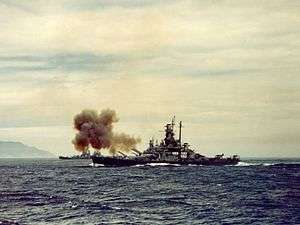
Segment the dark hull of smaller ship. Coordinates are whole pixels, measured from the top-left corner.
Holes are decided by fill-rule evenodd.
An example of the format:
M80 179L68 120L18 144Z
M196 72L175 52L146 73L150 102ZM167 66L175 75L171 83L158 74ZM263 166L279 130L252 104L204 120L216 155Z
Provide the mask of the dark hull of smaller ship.
M72 157L64 156L59 156L59 159L64 160L78 160L87 159L91 159L91 157L84 157L70 156Z
M164 163L172 165L172 164L181 165L196 165L215 166L236 165L240 160L236 158L225 158L219 159L215 158L193 159L183 159L174 161L162 160L155 160L147 159L140 157L133 158L129 158L102 156L91 156L92 160L94 164L101 164L105 166L116 167L128 166L143 165L153 163Z

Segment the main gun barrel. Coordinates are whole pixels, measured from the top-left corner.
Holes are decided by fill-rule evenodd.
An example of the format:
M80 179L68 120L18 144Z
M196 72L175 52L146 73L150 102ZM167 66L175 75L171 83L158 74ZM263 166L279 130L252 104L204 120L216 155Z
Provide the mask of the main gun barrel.
M132 148L131 150L139 155L140 155L142 154L143 153L138 150L133 148Z
M127 157L127 155L120 151L118 151L118 153L125 157Z

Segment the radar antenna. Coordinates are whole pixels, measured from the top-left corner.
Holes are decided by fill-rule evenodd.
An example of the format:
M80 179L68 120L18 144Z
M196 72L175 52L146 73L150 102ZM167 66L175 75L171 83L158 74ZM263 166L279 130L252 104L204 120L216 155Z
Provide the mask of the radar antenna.
M171 126L172 124L172 131L175 125L175 116L173 116Z

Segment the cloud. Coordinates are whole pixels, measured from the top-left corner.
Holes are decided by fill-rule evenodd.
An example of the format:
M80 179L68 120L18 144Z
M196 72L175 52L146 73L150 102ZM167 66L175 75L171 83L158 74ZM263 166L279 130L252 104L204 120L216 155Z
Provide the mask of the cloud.
M84 51L108 53L126 51L156 51L167 48L186 47L220 48L237 47L241 48L269 44L277 45L284 32L285 37L298 43L297 39L293 33L299 30L297 23L299 16L295 11L293 6L283 8L274 4L273 9L267 2L256 4L260 6L255 8L255 4L245 3L235 4L231 3L218 5L208 1L200 4L192 1L176 1L172 4L155 4L150 7L125 7L111 7L100 10L94 9L73 11L63 4L51 4L46 7L43 3L31 4L34 9L38 5L41 13L34 15L24 12L15 11L15 7L2 9L3 15L11 18L3 28L1 41L6 50L17 51L21 49L29 51L64 51L79 52ZM18 49L14 47L17 42Z
M51 1L46 4L42 1L0 1L0 22L2 30L0 36L0 108L0 127L67 126L71 124L72 117L84 108L95 108L99 110L108 107L115 108L129 129L140 134L146 129L148 134L175 113L193 128L185 135L198 145L202 145L205 151L223 149L235 149L239 151L263 148L269 155L270 149L298 149L297 134L299 134L299 91L300 39L298 1L250 1L175 1L169 2L147 1ZM63 143L69 143L67 139L63 139Z
M2 55L0 67L0 73L11 73L23 71L40 71L47 70L70 71L113 70L117 73L123 73L130 68L131 72L143 74L159 74L161 70L164 74L195 75L204 75L266 73L271 73L286 70L299 71L299 29L298 25L299 15L295 10L298 3L293 1L288 4L279 3L271 4L266 1L255 4L245 2L237 3L229 1L217 3L210 1L178 1L163 4L155 3L151 4L147 1L141 2L139 7L134 7L135 2L126 2L104 1L99 3L101 10L93 7L85 8L80 2L76 3L78 10L74 11L71 7L72 2L66 1L59 3L51 2L46 7L42 1L22 3L19 8L17 2L0 6L1 20L3 25L0 37L0 43ZM38 13L33 14L21 8L30 9ZM95 3L91 1L88 5Z
M29 55L4 55L0 56L0 74L13 73L32 71L60 71L69 72L76 71L74 72L86 71L101 71L110 70L111 67L117 67L119 63L123 63L127 59L121 55L106 55L86 53L79 53L75 54L67 53L60 53L56 54L51 54Z

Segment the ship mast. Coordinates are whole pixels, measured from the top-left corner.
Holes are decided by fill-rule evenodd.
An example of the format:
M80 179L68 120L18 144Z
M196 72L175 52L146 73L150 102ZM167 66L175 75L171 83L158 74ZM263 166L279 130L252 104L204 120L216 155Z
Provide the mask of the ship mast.
M179 124L179 142L181 146L181 142L182 136L181 138L182 134L182 131L181 133L182 127L182 121L180 121Z
M171 124L172 126L172 131L174 129L175 123L175 116L173 116Z

